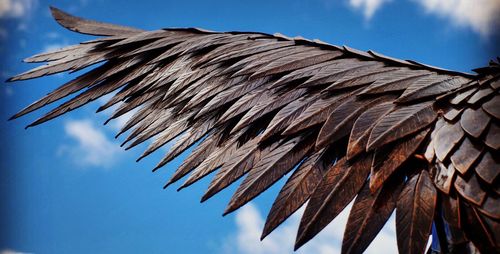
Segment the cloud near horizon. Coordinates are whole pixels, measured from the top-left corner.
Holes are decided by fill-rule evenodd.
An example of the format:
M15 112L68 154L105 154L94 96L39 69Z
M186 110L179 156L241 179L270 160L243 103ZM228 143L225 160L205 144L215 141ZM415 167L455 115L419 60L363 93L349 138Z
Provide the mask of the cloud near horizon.
M59 152L60 155L69 155L75 163L81 166L91 166L107 168L112 166L124 152L119 146L119 145L109 140L105 133L96 128L94 123L88 119L81 120L72 120L65 123L64 128L65 132L72 140L76 141L76 145L64 145L60 147Z
M392 0L349 0L349 5L355 9L358 10L362 11L364 17L366 21L369 21L380 7L386 3L390 2Z
M30 12L34 10L37 4L37 0L0 0L0 18L21 18L27 16Z
M3 249L5 250L0 250L0 254L28 254L30 253L16 251L11 249Z
M413 2L421 6L424 12L430 15L436 15L445 19L453 25L459 27L467 27L484 37L490 36L500 25L500 1L496 0L410 0ZM349 6L356 10L361 11L366 21L369 21L383 6L392 0L349 0Z
M240 209L235 216L237 231L226 239L223 245L222 253L261 254L271 254L292 253L301 254L314 253L323 254L340 253L343 234L352 203L332 222L321 232L313 239L302 247L297 251L293 253L293 248L300 219L304 211L304 206L300 209L261 242L259 240L265 221L256 205L251 202ZM394 213L379 234L365 252L369 254L382 253L397 253L396 235L395 230Z
M426 13L438 15L439 16L450 20L453 25L460 26L466 26L477 32L483 36L490 36L500 25L500 1L496 0L414 0L425 8Z

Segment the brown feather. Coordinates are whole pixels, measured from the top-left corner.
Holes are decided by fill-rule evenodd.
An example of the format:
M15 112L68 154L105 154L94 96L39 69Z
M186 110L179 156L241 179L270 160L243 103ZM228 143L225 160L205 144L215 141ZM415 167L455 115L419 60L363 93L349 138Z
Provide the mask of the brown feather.
M437 198L437 193L426 170L423 170L418 174L413 175L407 182L401 193L397 202L396 217L396 225L398 249L400 253L424 253L427 241L430 234L434 215Z
M295 250L311 239L318 233L342 211L356 195L363 185L369 173L372 156L368 155L350 165L342 158L337 164L328 170L319 184L313 193L301 220L295 246Z

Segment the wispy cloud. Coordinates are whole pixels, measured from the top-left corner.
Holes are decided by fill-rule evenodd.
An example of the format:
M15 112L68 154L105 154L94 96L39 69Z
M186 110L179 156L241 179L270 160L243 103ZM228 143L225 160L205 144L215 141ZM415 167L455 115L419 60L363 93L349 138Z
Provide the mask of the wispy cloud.
M35 7L38 1L34 0L0 0L0 18L22 18L30 14L31 12Z
M391 1L389 0L349 0L349 5L353 8L362 12L365 19L366 20L368 21L373 17L377 10L378 10L386 3Z
M70 44L63 42L62 43L58 43L46 44L43 49L42 51L45 52L50 52L55 51L64 47L68 46Z
M500 1L496 0L413 0L415 1L424 7L425 11L430 14L435 14L450 20L454 25L461 26L467 26L484 36L488 36L496 29L500 28Z
M3 249L5 250L0 250L0 254L27 254L29 253L17 251L10 249Z
M294 243L298 227L304 208L300 209L283 224L261 242L259 242L261 231L263 228L264 220L258 209L254 204L250 203L239 210L235 217L237 228L235 234L228 237L225 242L222 253L265 254L292 253ZM342 238L348 216L349 205L336 219L312 240L301 248L295 253L299 254L316 253L322 254L340 253ZM397 253L397 249L395 233L394 218L391 218L370 246L365 253Z
M108 139L108 138L103 132L96 128L94 123L90 120L84 119L82 120L74 120L66 122L64 128L66 134L76 142L76 145L65 145L60 148L59 154L64 155L70 155L74 162L79 165L84 166L111 167L116 162L123 152L118 145Z
M490 35L500 27L500 1L496 0L411 0L424 8L425 12L431 15L436 15L442 17L447 20L453 25L461 27L469 27L474 31L485 37ZM366 21L368 21L387 3L392 0L349 0L348 3L350 7L362 13Z

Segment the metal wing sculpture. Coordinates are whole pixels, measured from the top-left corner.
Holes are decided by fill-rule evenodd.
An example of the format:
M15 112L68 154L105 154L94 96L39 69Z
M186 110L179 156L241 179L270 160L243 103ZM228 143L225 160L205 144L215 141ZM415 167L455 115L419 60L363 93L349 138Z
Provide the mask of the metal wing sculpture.
M120 103L111 120L139 107L118 135L131 130L124 143L130 148L156 137L139 160L175 138L177 142L152 171L159 169L195 143L199 142L165 186L189 175L181 188L187 187L212 172L217 171L201 201L206 200L240 178L244 177L224 213L230 213L250 201L288 173L293 172L281 190L269 213L262 236L266 236L308 200L299 228L295 249L299 248L324 228L354 199L342 245L342 253L359 253L367 248L395 210L398 248L401 253L424 253L431 231L442 252L463 251L472 243L481 253L494 253L500 251L500 188L498 176L500 171L500 65L493 60L488 67L476 69L477 75L449 71L414 62L391 58L371 51L365 52L315 41L261 33L237 32L212 32L194 28L147 31L81 19L52 8L53 17L63 26L78 33L102 36L96 39L28 58L25 62L47 62L47 64L13 77L10 81L29 79L65 71L76 71L97 64L101 64L58 88L13 116L17 118L63 98L77 94L28 126L38 125L114 91L118 91L99 111Z

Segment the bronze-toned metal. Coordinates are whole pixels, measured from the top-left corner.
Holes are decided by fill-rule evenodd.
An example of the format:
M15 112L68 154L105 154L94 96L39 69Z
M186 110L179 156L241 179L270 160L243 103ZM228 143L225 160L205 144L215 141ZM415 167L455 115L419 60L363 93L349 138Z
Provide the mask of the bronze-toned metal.
M142 159L172 140L177 141L153 170L158 170L195 143L199 142L164 187L188 176L181 189L194 183L212 172L217 172L202 200L208 199L240 178L245 177L231 200L226 213L232 212L263 192L288 172L295 170L282 189L269 214L262 237L266 236L302 205L309 201L301 222L296 242L296 249L309 241L339 214L355 198L345 232L342 253L362 252L378 233L394 209L396 213L398 248L403 253L424 253L433 220L437 227L451 226L451 243L469 242L485 253L500 252L500 186L498 178L500 170L500 99L499 92L500 63L493 61L486 67L476 69L477 75L441 69L409 60L399 60L372 51L366 52L305 39L251 32L215 32L192 28L181 28L146 31L82 19L52 8L53 17L63 26L75 32L105 36L97 39L28 58L25 62L43 62L48 63L11 78L10 81L29 79L66 71L79 70L102 63L63 85L13 116L17 118L73 94L77 94L28 126L38 125L73 110L114 91L119 90L98 111L117 105L117 109L108 121L138 109L116 136L129 132L123 143L128 149L155 138L138 160Z

